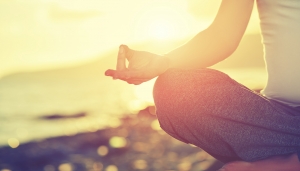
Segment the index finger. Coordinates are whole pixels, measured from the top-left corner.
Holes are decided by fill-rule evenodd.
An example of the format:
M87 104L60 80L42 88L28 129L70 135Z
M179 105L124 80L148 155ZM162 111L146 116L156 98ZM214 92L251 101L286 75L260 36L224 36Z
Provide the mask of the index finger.
M126 68L126 55L125 50L123 46L124 45L120 45L117 59L117 63L116 70L125 70Z

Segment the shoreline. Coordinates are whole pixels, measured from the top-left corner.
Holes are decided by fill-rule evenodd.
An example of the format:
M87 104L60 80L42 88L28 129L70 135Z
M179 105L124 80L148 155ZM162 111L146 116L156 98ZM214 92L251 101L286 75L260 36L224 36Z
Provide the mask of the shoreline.
M86 170L93 171L152 171L159 171L163 170L174 171L197 171L202 170L211 171L216 170L223 165L217 161L202 150L198 148L181 142L173 138L160 129L155 116L149 113L149 109L141 110L138 115L132 115L121 118L122 124L116 128L107 128L94 132L80 133L70 136L64 136L49 138L36 142L30 142L22 144L16 148L5 146L0 148L0 169L7 171L53 171L57 170L62 171L82 171Z

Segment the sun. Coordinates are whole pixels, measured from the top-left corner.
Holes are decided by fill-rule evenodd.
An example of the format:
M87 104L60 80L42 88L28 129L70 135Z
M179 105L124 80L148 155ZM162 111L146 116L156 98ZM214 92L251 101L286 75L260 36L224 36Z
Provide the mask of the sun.
M150 22L147 30L148 35L152 38L157 39L169 39L177 37L175 36L180 36L180 30L178 29L179 25L180 24L171 20L172 18L168 17L170 18L165 17L163 18L156 19Z
M161 40L174 39L186 36L188 33L188 23L187 25L189 15L184 11L173 8L166 6L157 6L159 7L154 7L147 9L140 15L138 20L135 23L135 30L134 32L135 36L142 37L148 39L156 39Z

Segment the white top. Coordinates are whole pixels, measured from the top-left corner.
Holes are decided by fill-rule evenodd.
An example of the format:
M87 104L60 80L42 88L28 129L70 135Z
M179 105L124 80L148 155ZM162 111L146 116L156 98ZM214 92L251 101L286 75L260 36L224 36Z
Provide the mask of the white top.
M266 67L267 65L268 78L267 85L261 93L268 98L276 100L292 106L300 106L300 0L257 0L257 4L261 23L261 30L263 39Z

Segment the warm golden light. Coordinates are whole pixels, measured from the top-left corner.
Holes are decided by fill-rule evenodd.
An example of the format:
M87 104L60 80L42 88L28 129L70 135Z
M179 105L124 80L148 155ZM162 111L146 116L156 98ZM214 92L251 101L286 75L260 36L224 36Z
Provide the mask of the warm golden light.
M166 5L164 6L160 6L159 4L156 6L151 8L147 8L142 14L137 22L135 23L136 27L135 33L137 36L144 37L151 39L163 40L180 38L185 36L189 34L188 26L187 21L188 21L190 16L189 16L187 12L183 10L179 10Z
M114 165L111 165L107 166L108 167L104 170L107 171L118 171L118 168Z
M153 121L152 120L151 127L154 131L155 130L161 130L161 128L158 120L157 119Z
M214 164L215 160L205 160L204 162L203 160L199 166L201 170L206 170Z
M69 163L66 163L59 165L58 170L61 171L72 171L73 169L72 165Z
M17 148L19 145L20 144L18 139L14 138L10 138L9 140L8 138L8 145L12 148Z
M92 0L90 1L56 0L30 1L0 1L0 38L2 41L0 43L0 76L13 72L23 70L32 71L56 67L70 66L81 63L117 46L121 43L132 43L149 41L153 39L157 41L182 38L193 35L204 29L212 21L221 0L211 1L179 0L153 0L149 1L133 0L120 1L116 0L106 1L100 1ZM258 33L258 17L256 9L249 25L249 30L253 30L252 32Z
M113 128L115 128L121 125L121 122L118 118L112 117L109 122L108 125Z
M130 111L132 114L136 114L141 110L147 107L147 103L145 101L138 97L138 96L137 94L138 99L132 100L129 102L129 106L128 106L130 110Z
M153 79L149 81L140 85L136 86L135 87L135 93L137 97L140 101L146 102L150 104L154 104L154 102L152 92L153 87L156 79Z
M141 142L135 142L133 145L133 149L138 152L148 152L149 148L149 145L147 143Z
M97 153L101 156L106 156L108 153L109 152L108 147L104 146L101 146L97 149Z
M8 169L7 169L3 169L0 171L12 171Z
M147 168L148 166L147 161L140 159L139 160L135 160L133 163L133 168L140 170L143 170Z
M183 161L185 162L180 162L182 163L178 164L177 168L182 171L187 171L191 169L192 165L189 161Z
M93 167L94 171L102 171L103 167L103 164L99 162L97 162L93 164Z
M115 136L111 138L110 137L109 143L111 147L116 148L121 148L126 146L127 144L127 143L126 139L122 137Z

